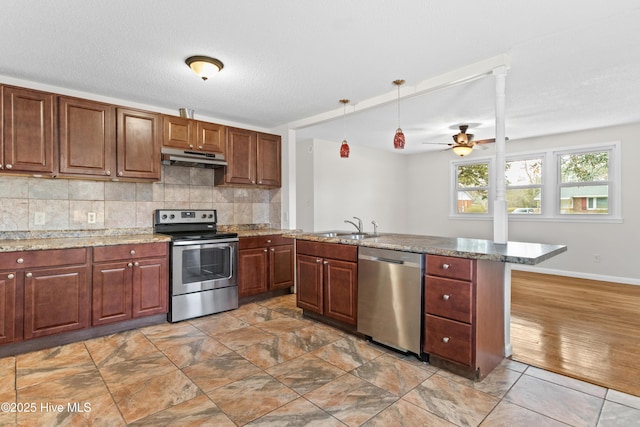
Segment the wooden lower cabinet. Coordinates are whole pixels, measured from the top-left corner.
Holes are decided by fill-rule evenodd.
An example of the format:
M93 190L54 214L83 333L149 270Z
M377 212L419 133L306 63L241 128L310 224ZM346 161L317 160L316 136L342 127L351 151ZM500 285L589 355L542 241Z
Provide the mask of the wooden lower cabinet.
M92 318L91 325L96 326L156 314L166 313L168 309L168 245L164 243L149 243L144 244L105 246L94 248L94 258L92 292Z
M0 344L9 343L14 342L15 332L15 321L17 301L16 298L16 271L11 271L7 272L0 272Z
M294 247L292 239L285 238L280 235L267 235L261 236L243 237L239 239L238 286L239 298L268 292L273 290L290 288L294 283Z
M498 365L504 357L504 263L431 255L426 255L426 270L424 296L424 328L423 351L429 354L432 364L450 369L458 373L474 379L482 379Z
M297 261L297 306L303 309L353 326L357 325L357 247L355 246L316 242L298 241L296 257Z

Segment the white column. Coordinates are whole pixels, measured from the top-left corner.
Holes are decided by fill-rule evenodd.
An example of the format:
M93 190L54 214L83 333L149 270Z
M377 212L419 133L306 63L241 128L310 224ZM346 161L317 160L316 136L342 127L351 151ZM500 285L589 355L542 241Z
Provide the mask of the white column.
M494 180L495 186L494 215L494 235L493 239L495 243L506 243L508 239L508 219L506 199L505 174L505 99L506 74L507 69L504 65L493 70L493 74L495 77L495 139L496 156Z

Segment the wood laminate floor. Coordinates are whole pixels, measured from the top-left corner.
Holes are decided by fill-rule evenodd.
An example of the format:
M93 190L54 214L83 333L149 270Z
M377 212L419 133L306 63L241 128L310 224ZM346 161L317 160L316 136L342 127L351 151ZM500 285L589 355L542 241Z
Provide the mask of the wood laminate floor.
M640 286L620 284L519 271L512 271L511 338L513 349L512 359L517 361L633 395L640 396Z

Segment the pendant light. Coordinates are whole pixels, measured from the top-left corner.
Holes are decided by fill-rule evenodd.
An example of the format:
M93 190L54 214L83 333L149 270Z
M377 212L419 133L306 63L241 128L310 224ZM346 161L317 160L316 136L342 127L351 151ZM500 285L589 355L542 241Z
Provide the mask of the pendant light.
M393 84L397 86L398 96L397 110L398 112L398 127L395 133L393 143L395 149L404 149L405 143L405 136L400 126L400 86L404 84L406 80L399 79L393 81Z
M340 147L340 158L348 158L350 153L350 148L347 142L346 137L346 105L351 101L348 99L341 99L339 102L343 104L343 140Z

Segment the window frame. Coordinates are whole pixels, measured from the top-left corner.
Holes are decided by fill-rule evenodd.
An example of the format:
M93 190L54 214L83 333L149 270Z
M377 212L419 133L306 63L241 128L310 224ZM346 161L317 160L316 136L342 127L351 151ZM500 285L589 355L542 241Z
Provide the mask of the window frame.
M532 215L508 215L508 221L537 221L619 223L623 221L622 214L622 205L621 142L617 141L607 142L523 152L505 156L506 162L530 159L538 157L542 159L541 210L540 214ZM609 210L607 214L560 214L561 205L560 196L561 181L560 160L562 155L595 152L609 151L609 179L606 183L609 187ZM495 193L495 156L478 157L450 160L450 209L449 218L454 219L481 220L493 220ZM469 165L489 162L489 201L487 213L457 213L457 166L462 165ZM521 186L506 186L507 189Z

